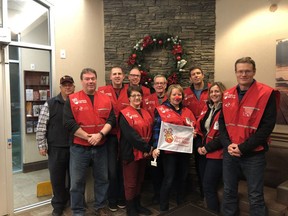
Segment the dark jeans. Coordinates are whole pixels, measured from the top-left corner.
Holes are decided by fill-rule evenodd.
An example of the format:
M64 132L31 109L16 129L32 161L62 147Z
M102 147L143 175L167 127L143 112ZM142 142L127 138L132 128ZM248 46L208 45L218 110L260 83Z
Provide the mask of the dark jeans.
M157 167L153 166L151 166L151 162L150 165L149 164L150 171L154 192L154 198L159 199L160 199L160 192L163 179L164 175L162 159L162 153L157 159ZM148 161L150 162L152 161L150 160ZM153 158L152 160L154 160Z
M69 199L70 178L69 173L69 158L70 156L69 147L57 147L49 146L48 153L48 167L50 175L50 179L53 191L53 196L51 202L52 205L55 210L63 211Z
M206 165L203 178L203 188L205 200L206 200L207 208L215 212L220 212L220 209L218 196L217 192L220 184L222 180L222 159L211 159L207 158Z
M223 203L222 210L224 216L230 216L239 215L238 198L238 186L239 174L241 170L246 179L248 188L248 196L250 207L250 216L266 216L266 209L264 199L263 189L264 185L264 172L266 164L265 153L259 153L253 156L249 157L234 157L230 155L226 149L223 156L223 178L224 184Z
M178 205L184 202L185 193L186 187L186 180L188 175L190 154L181 153L165 154L165 153L161 156L163 156L163 162L164 176L161 188L160 195L160 209L161 211L165 211L169 209L169 197L170 193L173 183L174 178L176 178L177 189L177 196L176 200Z
M85 201L84 197L86 180L86 176L88 168L92 165L92 170L94 182L94 206L95 210L105 207L107 203L107 195L109 184L108 175L107 146L106 144L96 147L86 147L78 145L72 145L70 148L70 163L71 185L70 193L71 195L71 210L73 211L73 215L84 215L85 211Z
M123 178L122 162L119 159L118 151L119 152L118 140L116 135L109 135L107 138L107 142L106 142L108 150L108 172L109 182L108 199L109 203L117 204L118 201L125 201L125 196Z

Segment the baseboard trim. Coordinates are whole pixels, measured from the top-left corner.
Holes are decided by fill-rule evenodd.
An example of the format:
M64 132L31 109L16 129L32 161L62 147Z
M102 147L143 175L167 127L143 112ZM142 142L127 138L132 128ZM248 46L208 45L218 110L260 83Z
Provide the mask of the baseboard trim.
M23 173L26 173L35 171L45 169L49 168L48 167L48 160L43 160L45 161L40 161L36 162L23 164Z

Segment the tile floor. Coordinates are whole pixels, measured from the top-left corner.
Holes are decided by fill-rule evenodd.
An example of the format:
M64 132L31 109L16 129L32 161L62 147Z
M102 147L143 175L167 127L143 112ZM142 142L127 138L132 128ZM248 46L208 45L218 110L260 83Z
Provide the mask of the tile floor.
M47 216L51 215L52 209L49 199L52 197L49 196L37 198L36 193L36 185L40 182L49 180L49 175L47 170L42 170L34 172L28 173L23 174L23 173L14 174L14 209L16 209L15 215L20 216ZM159 205L153 205L152 200L152 186L150 181L146 180L143 187L142 200L142 204L147 207L153 212L153 216L160 214ZM200 197L198 192L194 191L189 193L187 197L187 201L191 201L194 203L199 203ZM126 216L126 209L120 209L112 214L114 216ZM95 215L93 210L92 203L88 203L88 207L86 215ZM72 216L71 208L67 208L63 215L66 216ZM170 204L170 209L176 207L176 204L172 196ZM42 202L42 206L33 208L33 203L37 202ZM28 210L23 210L19 207L25 206L30 205L32 208Z

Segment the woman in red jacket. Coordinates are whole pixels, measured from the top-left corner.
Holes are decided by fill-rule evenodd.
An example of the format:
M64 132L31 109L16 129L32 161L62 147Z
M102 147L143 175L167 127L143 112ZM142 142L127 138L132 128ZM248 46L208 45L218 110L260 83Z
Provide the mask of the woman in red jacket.
M196 120L192 112L187 108L182 106L182 102L184 97L184 93L183 88L179 85L170 85L167 91L167 100L161 105L156 108L154 124L153 131L153 146L155 149L153 152L153 158L160 157L160 151L161 150L157 149L156 150L159 138L161 121L177 125L187 126L194 127L196 123ZM161 187L160 192L160 211L165 211L169 210L169 197L173 182L173 181L176 176L177 184L177 203L178 205L184 202L184 196L186 191L186 187L185 187L189 169L189 161L191 154L187 153L182 153L167 151L161 151L162 163L164 172L164 176Z
M220 182L222 178L222 162L223 148L218 137L219 135L219 125L218 121L219 117L222 107L222 99L225 88L221 82L215 82L209 87L208 92L208 100L207 104L202 111L200 116L197 121L197 125L196 130L201 139L201 141L197 149L200 155L206 155L206 160L200 163L205 163L201 167L205 169L201 170L202 176L202 183L205 200L206 200L207 208L218 213L220 212L219 202L217 194L217 190Z
M123 171L125 195L127 202L127 216L136 216L139 214L149 215L153 213L150 210L140 205L140 192L144 178L146 162L147 157L151 156L152 148L149 144L151 138L153 121L148 111L141 108L143 92L140 86L130 86L127 91L128 97L131 105L120 111L119 121L120 133L120 158L123 164Z

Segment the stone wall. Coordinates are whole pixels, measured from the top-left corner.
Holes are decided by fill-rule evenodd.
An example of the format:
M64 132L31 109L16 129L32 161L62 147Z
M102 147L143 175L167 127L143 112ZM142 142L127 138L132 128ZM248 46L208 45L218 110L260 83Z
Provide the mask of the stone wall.
M126 73L129 71L127 61L132 49L138 41L147 35L155 35L163 33L167 33L180 38L182 42L183 49L186 56L185 58L188 62L185 67L186 70L192 66L201 66L205 73L207 81L213 81L214 77L214 59L215 37L215 0L103 0L104 4L104 19L105 41L105 66L106 80L108 83L109 77L109 73L112 66L121 66ZM167 54L167 50L154 50L156 51L145 53L145 59L150 65L150 72L157 73L162 71L163 65L153 64L160 58L169 61ZM188 70L182 73L182 79L181 84L185 87L189 85Z

